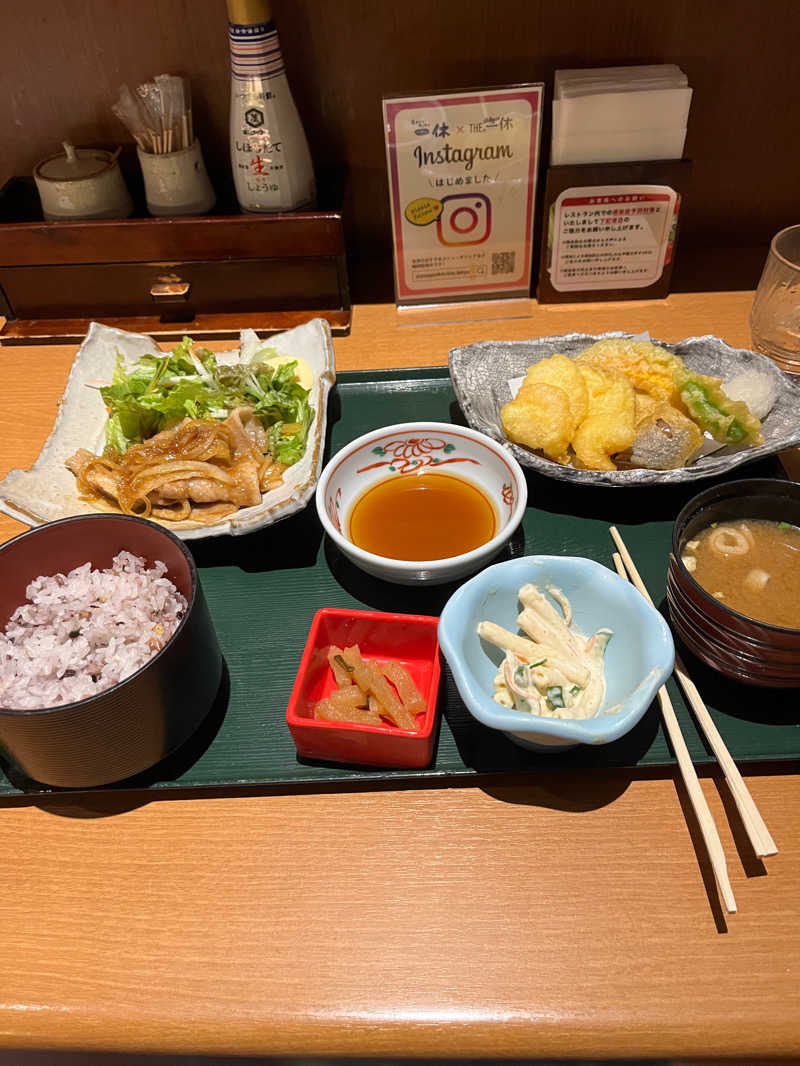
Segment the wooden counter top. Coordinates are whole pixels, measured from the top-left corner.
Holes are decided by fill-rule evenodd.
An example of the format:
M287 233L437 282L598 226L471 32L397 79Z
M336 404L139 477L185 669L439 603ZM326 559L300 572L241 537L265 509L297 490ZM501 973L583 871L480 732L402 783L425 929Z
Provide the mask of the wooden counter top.
M748 784L781 852L762 864L752 856L717 776L701 782L721 833L739 913L724 919L681 785L669 774L592 772L485 778L468 787L344 788L233 791L158 797L143 793L5 801L0 806L5 872L0 898L0 1046L286 1055L592 1057L732 1057L800 1054L800 774L764 768L748 775ZM576 330L645 329L664 340L710 332L744 346L752 293L675 295L660 303L528 308L528 317L439 324L400 325L393 307L358 306L351 336L335 341L338 369L442 364L451 346L489 337L517 338ZM0 347L0 472L33 462L50 427L75 348ZM0 541L23 528L0 516Z

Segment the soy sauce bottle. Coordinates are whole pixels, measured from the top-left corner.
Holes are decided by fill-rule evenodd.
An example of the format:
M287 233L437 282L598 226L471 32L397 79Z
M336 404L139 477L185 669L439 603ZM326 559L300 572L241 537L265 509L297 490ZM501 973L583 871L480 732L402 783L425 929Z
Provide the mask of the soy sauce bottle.
M244 212L285 212L312 205L316 194L313 168L306 136L286 76L278 35L272 20L268 0L227 0L231 65L230 142L232 168L237 198Z

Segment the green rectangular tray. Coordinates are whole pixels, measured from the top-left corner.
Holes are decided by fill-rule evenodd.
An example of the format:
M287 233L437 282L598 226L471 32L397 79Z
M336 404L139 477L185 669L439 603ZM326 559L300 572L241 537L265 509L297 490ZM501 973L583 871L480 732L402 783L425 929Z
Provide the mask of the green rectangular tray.
M313 502L301 513L247 537L224 537L188 542L197 563L228 669L229 686L192 742L147 773L117 785L114 789L224 787L467 777L481 774L594 767L658 767L674 763L655 704L631 733L615 743L543 756L528 752L473 720L462 703L447 669L440 694L441 724L434 760L428 769L408 771L359 768L299 760L285 722L286 706L314 612L324 605L438 615L454 587L407 587L390 585L361 573L324 539ZM612 544L607 527L619 526L656 604L663 603L672 522L683 504L702 488L696 485L610 489L570 485L529 472L529 504L521 531L501 558L523 554L562 554L588 557L611 567ZM363 432L388 424L427 419L464 424L445 368L340 374L329 401L328 456ZM800 711L796 693L769 692L728 682L686 654L687 664L733 757L740 762L800 758ZM713 761L673 681L668 685L692 758L698 763ZM28 781L0 774L0 795L40 794L47 790ZM777 460L750 466L745 476L782 476Z

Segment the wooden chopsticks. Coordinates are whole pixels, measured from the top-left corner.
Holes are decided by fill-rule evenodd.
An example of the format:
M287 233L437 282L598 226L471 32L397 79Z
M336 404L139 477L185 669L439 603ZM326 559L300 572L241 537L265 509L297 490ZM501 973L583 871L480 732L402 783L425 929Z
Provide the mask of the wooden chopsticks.
M724 773L746 831L756 855L761 858L777 854L778 849L739 771L713 721L694 683L688 675L680 657L676 654L674 674L678 680L691 707Z
M695 715L696 720L706 737L724 773L744 826L756 855L760 858L776 854L778 850L742 777L707 709L698 690L689 676L680 657L676 654L674 673ZM612 526L610 532L628 572L627 576L642 594L653 603L618 530Z
M662 685L658 691L658 697L665 728L668 734L708 852L715 878L727 912L736 914L737 908L727 871L726 859L715 823L700 785L666 687ZM614 564L620 576L630 581L651 601L645 587L636 581L633 575L638 573L634 567L628 573L619 553L613 553ZM619 547L627 552L615 528L611 526L611 533Z

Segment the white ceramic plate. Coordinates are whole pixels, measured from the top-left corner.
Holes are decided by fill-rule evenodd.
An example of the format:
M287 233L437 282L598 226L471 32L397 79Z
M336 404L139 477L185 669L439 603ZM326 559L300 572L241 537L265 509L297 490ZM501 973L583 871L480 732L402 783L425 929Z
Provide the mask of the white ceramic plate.
M106 410L98 390L87 385L91 381L111 381L118 351L130 365L143 355L160 351L152 338L92 323L72 366L53 428L31 470L13 469L0 484L0 511L31 526L97 510L91 503L78 498L75 476L64 466L67 459L80 447L95 451L102 447ZM328 322L318 318L285 332L264 339L259 345L275 348L278 352L304 359L314 371L314 385L309 399L314 412L305 456L286 471L283 484L263 496L260 504L240 510L213 525L203 526L193 522L162 523L184 540L229 534L238 535L253 532L303 509L311 499L321 470L325 437L327 397L335 378L334 353ZM216 354L219 362L235 363L240 358L238 350ZM242 332L242 344L252 344L254 337L251 330Z

